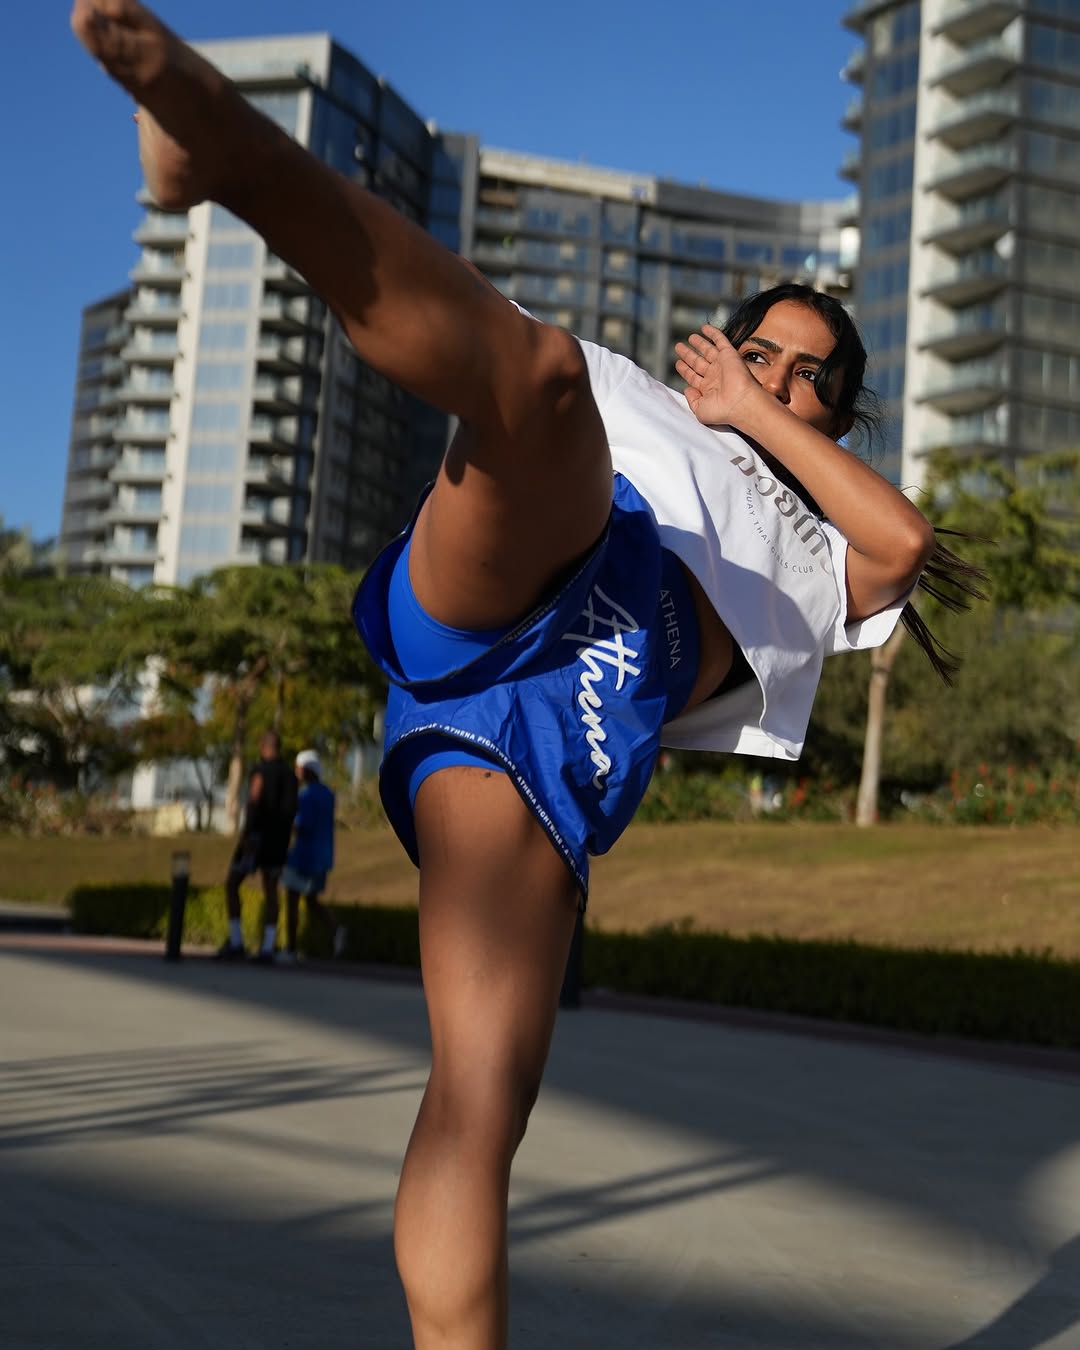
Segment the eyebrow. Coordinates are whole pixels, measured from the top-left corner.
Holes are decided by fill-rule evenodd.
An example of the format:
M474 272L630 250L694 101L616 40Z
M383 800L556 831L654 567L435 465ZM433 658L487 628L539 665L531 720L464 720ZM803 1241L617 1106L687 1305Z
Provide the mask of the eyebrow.
M750 336L744 341L757 345L774 354L780 354L783 350L781 345L769 339L756 336ZM825 359L811 353L801 352L796 354L796 363L810 363L820 367L824 364Z

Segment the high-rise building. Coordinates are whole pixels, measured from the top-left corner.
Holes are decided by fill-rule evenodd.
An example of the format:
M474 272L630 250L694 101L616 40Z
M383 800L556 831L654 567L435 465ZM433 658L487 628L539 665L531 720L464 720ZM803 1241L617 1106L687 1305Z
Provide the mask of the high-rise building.
M60 552L70 568L103 570L132 583L182 583L214 566L239 561L332 560L359 567L402 521L421 483L431 475L445 443L446 421L359 362L326 307L250 228L219 206L206 203L184 213L165 213L143 195L145 214L134 235L141 252L131 276L132 289L90 306L84 317ZM325 161L379 193L412 219L428 225L436 186L439 209L457 219L456 174L439 153L436 137L392 89L324 35L202 43L200 49L239 84L248 98Z
M788 202L750 197L679 184L648 175L618 172L496 149L480 149L476 194L467 196L462 248L502 291L539 317L626 355L661 380L675 381L673 345L711 316L722 320L745 295L783 279L801 279L845 295L857 254L852 201Z
M128 289L87 308L84 319L61 548L69 569L103 570L131 583L186 583L192 576L228 562L334 561L358 569L405 520L447 443L447 418L411 398L359 361L321 299L247 225L216 204L166 213L143 194L145 213L134 235L141 251ZM674 380L672 345L710 317L722 318L744 294L782 278L800 278L846 293L855 256L851 202L776 202L481 147L475 138L426 125L389 87L325 35L212 42L199 48L238 83L248 98L326 162L377 192L483 270L505 293L541 317L628 354L661 379Z
M848 77L863 86L847 121L860 134L861 152L850 157L846 171L860 186L861 256L855 298L889 416L886 472L907 485L921 481L928 453L938 447L1034 466L1038 455L1080 444L1080 0L863 0L848 12L844 22L864 40L847 66Z

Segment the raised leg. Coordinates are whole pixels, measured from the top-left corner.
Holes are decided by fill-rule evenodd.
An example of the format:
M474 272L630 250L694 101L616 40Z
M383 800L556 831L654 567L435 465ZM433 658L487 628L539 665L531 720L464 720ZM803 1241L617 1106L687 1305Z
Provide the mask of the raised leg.
M460 627L489 628L518 619L599 536L611 507L612 477L608 449L580 350L569 334L525 318L475 271L382 201L328 168L245 102L235 87L134 0L76 0L72 25L83 44L139 102L140 151L149 187L162 204L176 209L209 195L253 225L278 255L300 270L336 313L359 355L382 374L461 420L461 428L416 530L409 568L417 597L435 618Z
M511 1160L524 1134L546 1059L576 913L576 893L569 873L505 775L464 767L437 772L422 785L416 801L421 868L420 929L423 978L431 1028L432 1069L401 1174L395 1216L395 1248L418 1350L503 1350L507 1335L507 1200Z

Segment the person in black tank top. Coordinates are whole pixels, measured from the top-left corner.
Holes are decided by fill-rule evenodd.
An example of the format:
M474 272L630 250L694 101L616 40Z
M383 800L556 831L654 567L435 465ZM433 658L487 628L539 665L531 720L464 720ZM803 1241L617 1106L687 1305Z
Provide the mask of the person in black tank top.
M225 884L229 936L217 953L220 960L239 960L245 956L241 928L240 884L256 870L262 875L265 905L264 933L260 949L251 959L261 964L271 964L276 946L279 878L288 854L296 808L297 784L295 776L281 756L280 738L275 731L267 731L260 740L260 758L249 774L248 795L241 835L229 867Z

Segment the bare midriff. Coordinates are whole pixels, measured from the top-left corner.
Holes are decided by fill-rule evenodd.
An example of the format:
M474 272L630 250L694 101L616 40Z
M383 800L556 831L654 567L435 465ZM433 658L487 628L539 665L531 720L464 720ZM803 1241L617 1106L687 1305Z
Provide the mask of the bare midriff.
M683 712L689 711L709 698L721 683L731 667L734 654L734 644L730 631L715 611L696 577L683 564L683 570L692 593L698 626L700 655L697 676Z

